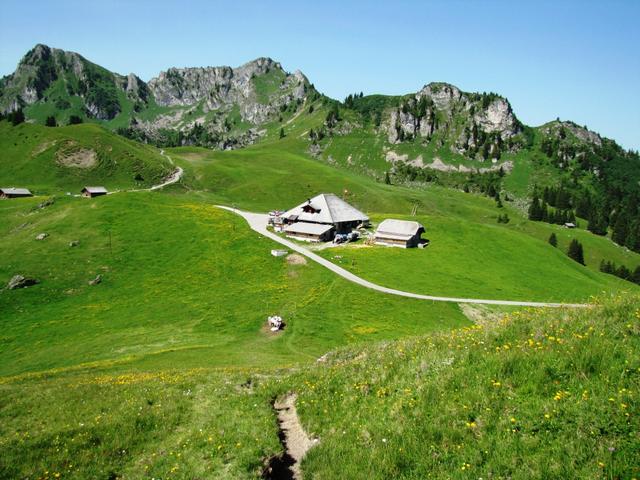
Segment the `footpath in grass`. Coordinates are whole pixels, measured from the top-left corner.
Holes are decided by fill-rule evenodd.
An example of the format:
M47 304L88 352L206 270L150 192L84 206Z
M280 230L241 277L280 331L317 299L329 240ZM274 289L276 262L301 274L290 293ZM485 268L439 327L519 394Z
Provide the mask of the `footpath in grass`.
M300 467L307 478L379 479L396 478L550 478L636 478L640 472L638 457L638 414L640 326L640 298L618 296L586 310L532 310L509 313L500 320L414 338L339 349L313 365L284 370L264 369L180 369L134 372L116 368L0 380L0 478L158 478L191 479L196 478L259 479L269 458L283 452L278 440L273 399L289 392L297 393L296 407L307 435L320 441L309 450Z

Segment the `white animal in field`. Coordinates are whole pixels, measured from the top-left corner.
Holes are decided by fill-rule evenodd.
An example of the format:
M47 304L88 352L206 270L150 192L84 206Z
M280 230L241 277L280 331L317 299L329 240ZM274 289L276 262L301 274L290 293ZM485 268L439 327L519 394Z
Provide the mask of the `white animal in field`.
M277 331L281 329L282 325L282 319L281 317L276 315L277 316L269 316L268 319L268 323L271 328L271 331Z

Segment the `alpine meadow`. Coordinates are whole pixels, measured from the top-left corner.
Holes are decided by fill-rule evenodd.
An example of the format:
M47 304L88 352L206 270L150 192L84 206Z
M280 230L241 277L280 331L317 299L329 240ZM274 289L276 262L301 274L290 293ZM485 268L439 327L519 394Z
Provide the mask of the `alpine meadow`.
M498 93L464 91L451 83L433 82L402 95L364 94L358 86L340 101L324 93L300 70L289 72L273 58L260 57L236 67L170 67L147 80L144 73L117 74L77 53L37 43L0 82L0 479L514 479L640 479L640 154L587 127L557 116L550 104L548 122L533 127L522 122L508 99ZM76 46L90 57L91 47Z

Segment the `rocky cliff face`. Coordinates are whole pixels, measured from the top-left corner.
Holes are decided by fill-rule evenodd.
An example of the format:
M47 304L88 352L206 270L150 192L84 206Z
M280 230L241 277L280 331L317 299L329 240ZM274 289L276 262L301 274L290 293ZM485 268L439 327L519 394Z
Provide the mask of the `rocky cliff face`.
M0 111L6 113L24 108L29 119L29 107L37 103L47 103L64 118L72 114L108 122L124 112L129 116L128 134L140 139L154 139L166 134L167 130L184 133L181 142L191 143L197 137L207 139L206 144L223 146L248 144L259 138L259 126L278 117L281 111L302 106L310 89L309 82L301 72L286 73L280 64L268 58L259 58L239 67L172 68L146 83L132 73L126 76L111 72L90 62L78 54L48 47L44 45L37 45L23 57L14 73L0 80ZM80 97L82 107L78 110L78 103L73 97ZM156 110L144 113L151 107Z
M117 98L117 90L124 91L133 102L145 101L146 86L139 78L132 74L126 77L110 72L103 68L90 62L77 53L65 51L38 44L23 57L14 73L2 79L0 83L0 110L5 113L29 106L39 102L68 100L69 97L79 96L83 101L87 116L104 120L113 118L123 109ZM58 86L62 88L55 92L50 91Z
M420 139L428 143L436 136L441 144L449 143L454 152L469 156L477 155L479 146L484 146L488 140L489 144L479 155L485 158L495 152L521 131L521 125L513 113L509 101L494 94L479 94L462 92L455 86L444 83L431 83L409 98L404 100L399 107L391 110L383 124L389 143L396 144L408 140Z
M541 127L540 132L550 140L554 140L562 141L566 139L568 143L573 135L575 141L588 145L602 146L602 137L596 133L578 125L573 122L567 121L553 121Z
M308 82L302 73L286 74L279 63L267 58L259 58L238 68L222 67L188 68L173 68L161 73L148 84L157 104L164 106L193 106L201 103L204 113L221 109L226 110L238 105L242 119L254 125L261 124L278 112L281 107L295 101L304 100ZM269 84L265 92L258 91L258 79L271 75Z

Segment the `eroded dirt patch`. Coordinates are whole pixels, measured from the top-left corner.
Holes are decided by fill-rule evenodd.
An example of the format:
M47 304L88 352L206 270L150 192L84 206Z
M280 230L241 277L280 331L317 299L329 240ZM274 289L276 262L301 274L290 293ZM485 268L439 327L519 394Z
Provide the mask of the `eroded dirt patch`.
M295 393L291 393L275 400L273 406L277 414L280 441L284 449L283 453L268 459L263 474L263 479L274 480L302 480L302 474L300 467L300 463L306 453L317 441L308 437L299 420L295 404L297 397Z
M287 263L291 265L306 265L307 261L304 256L297 254L293 253L295 254L289 254L286 258Z
M75 142L68 142L56 152L56 159L57 163L63 166L74 168L88 169L93 167L98 163L97 154L93 149L79 148Z
M501 319L504 314L493 310L483 305L463 303L464 304L459 304L461 310L466 317L475 324L482 325L488 325L497 323Z

